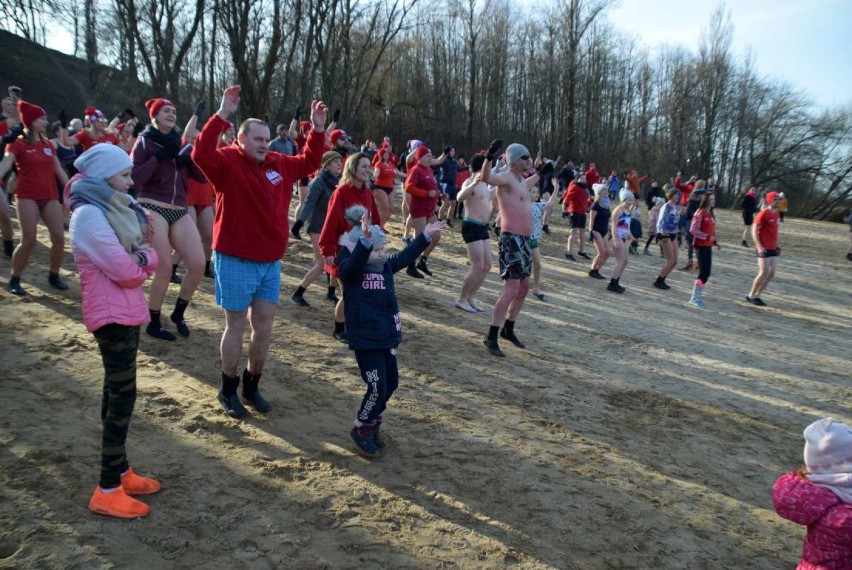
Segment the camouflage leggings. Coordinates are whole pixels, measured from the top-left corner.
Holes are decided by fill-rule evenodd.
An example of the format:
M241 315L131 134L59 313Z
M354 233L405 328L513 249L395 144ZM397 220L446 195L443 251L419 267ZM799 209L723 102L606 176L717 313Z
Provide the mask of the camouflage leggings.
M100 484L101 488L113 488L120 485L120 476L129 466L125 450L125 442L136 398L136 358L140 336L140 327L111 324L96 330L94 334L99 346L105 371L101 412L101 416L103 427Z

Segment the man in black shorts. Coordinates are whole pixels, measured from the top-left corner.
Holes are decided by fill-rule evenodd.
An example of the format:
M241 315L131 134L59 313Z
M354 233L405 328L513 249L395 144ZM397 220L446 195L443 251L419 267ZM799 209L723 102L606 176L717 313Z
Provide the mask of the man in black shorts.
M486 160L484 155L475 155L471 162L472 177L464 182L458 196L458 201L464 204L465 216L462 222L461 234L470 260L470 268L463 281L459 299L454 303L457 308L470 313L480 312L486 310L475 301L475 296L486 278L492 263L490 238L488 229L492 208L491 189L477 176Z

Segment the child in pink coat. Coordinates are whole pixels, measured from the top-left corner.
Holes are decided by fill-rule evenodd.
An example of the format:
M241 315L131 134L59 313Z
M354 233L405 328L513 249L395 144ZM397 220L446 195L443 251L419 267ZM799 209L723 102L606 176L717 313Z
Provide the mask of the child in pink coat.
M796 570L852 570L852 428L829 417L815 422L806 428L804 434L806 442L804 450L805 469L788 473L779 478L773 488L773 499L776 511L781 516L798 524L807 526L802 556Z
M130 496L154 493L161 487L157 481L136 475L129 465L125 451L125 442L136 398L136 357L139 344L140 326L149 322L149 313L141 286L153 273L158 261L155 250L150 247L151 235L147 216L127 192L132 185L130 157L121 148L110 144L97 144L84 153L73 163L79 172L69 183L69 206L73 212L70 224L71 249L80 274L83 321L98 343L105 371L101 411L103 430L100 481L89 502L89 509L96 513L122 518L137 518L148 514L149 506Z

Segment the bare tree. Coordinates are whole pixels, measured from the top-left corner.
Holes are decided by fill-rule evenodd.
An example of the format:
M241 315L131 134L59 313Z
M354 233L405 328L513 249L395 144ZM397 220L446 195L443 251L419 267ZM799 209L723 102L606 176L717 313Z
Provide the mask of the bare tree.
M195 38L204 10L204 0L185 1L181 0L145 0L140 6L136 0L115 0L121 19L126 25L126 37L134 39L149 80L156 93L169 94L172 98L180 99L180 90L179 77L188 52Z

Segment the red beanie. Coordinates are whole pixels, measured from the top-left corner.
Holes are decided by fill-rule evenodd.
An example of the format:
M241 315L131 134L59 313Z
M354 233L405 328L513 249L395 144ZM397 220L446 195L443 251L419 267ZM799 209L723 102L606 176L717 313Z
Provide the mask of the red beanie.
M330 134L330 143L333 147L341 137L347 137L346 132L341 129L334 129Z
M161 109L165 106L171 106L175 107L175 104L169 100L164 98L157 98L146 101L145 105L149 112L149 117L153 120Z
M766 194L766 200L767 204L771 206L775 199L779 197L777 192L773 191L771 191Z
M90 106L85 108L84 112L85 118L91 123L95 123L99 118L104 118L104 114L99 110L95 108Z
M421 158L427 154L431 153L430 149L424 144L425 145L420 145L415 151L414 155L416 160L420 160Z
M311 130L312 124L310 121L305 120L300 122L300 128L302 133L307 133Z
M39 118L46 115L45 110L39 106L28 103L23 100L18 100L17 107L21 121L26 128L30 128L32 123Z

